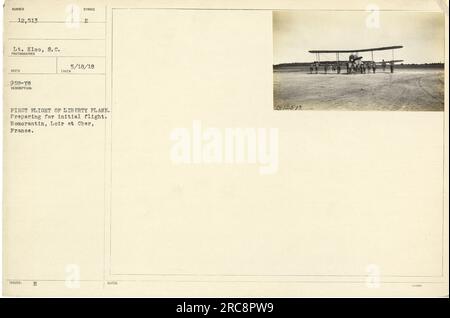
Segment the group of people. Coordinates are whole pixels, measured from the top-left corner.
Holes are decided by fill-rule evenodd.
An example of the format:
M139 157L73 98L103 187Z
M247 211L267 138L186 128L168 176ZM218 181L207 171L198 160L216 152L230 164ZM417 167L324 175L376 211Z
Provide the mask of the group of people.
M337 72L339 75L341 71L341 67L340 63L333 64L325 63L327 64L323 64L323 69L326 75L331 68L331 71L336 72ZM315 62L310 65L310 72L311 74L315 72L315 74L318 74L319 70L319 63L317 62Z
M349 62L348 64L347 62L347 73L355 73L360 72L361 74L368 73L372 70L373 73L376 73L376 70L377 66L375 62L367 62L353 63Z
M360 73L362 74L371 72L376 73L377 68L377 64L373 61L363 62L358 62L360 63L350 61L345 63L347 72L348 74L353 73ZM334 63L326 63L322 64L325 75L330 70L339 74L341 73L341 63L338 62ZM310 65L310 73L313 74L313 73L318 74L320 65L319 62L315 62ZM384 72L385 72L387 64L383 59L381 66ZM391 61L390 66L390 72L393 73L394 69L394 65Z

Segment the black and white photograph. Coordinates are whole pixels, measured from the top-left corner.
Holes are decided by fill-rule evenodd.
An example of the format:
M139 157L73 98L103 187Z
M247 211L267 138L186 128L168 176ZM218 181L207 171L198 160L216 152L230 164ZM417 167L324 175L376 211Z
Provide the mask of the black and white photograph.
M274 49L273 76L274 110L338 110L387 111L444 111L444 101L445 21L443 13L433 12L393 11L381 11L375 7L362 11L273 11L273 37Z

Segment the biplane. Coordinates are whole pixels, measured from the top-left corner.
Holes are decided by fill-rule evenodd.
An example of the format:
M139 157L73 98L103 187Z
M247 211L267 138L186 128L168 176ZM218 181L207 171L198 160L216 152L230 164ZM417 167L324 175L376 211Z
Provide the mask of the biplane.
M400 45L398 46L391 46L374 48L350 50L311 50L308 52L316 55L316 59L310 66L310 71L311 73L315 72L317 74L321 65L326 73L329 71L335 71L340 75L342 66L346 67L347 74L357 73L376 72L377 66L381 66L384 72L389 64L390 72L393 74L395 63L403 62L403 60L396 60L394 54L394 50L404 48ZM385 51L390 49L392 52L392 59L387 61L384 60L376 62L374 59L374 51ZM336 61L320 61L320 55L325 53L336 53ZM363 61L363 57L357 54L364 52L371 52L371 60ZM340 60L341 55L346 53L349 53L348 60Z

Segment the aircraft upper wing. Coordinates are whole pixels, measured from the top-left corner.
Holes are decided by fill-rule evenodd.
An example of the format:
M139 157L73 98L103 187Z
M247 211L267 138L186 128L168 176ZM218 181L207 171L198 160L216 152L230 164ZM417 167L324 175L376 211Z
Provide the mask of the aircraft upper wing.
M313 53L352 53L361 52L380 51L384 50L399 49L404 47L402 46L387 46L389 47L385 47L371 48L365 49L345 50L311 50L308 52Z

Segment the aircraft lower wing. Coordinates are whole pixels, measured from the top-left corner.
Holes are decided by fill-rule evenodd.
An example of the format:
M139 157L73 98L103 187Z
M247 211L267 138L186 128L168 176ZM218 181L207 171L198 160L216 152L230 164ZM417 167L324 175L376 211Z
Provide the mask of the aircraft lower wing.
M394 63L400 63L404 61L405 60L387 60L385 61L383 61L387 64ZM381 61L378 61L374 63L378 64L382 64L383 62Z

